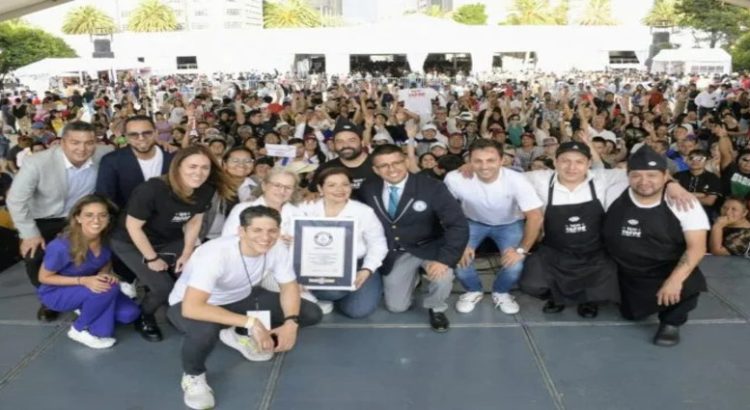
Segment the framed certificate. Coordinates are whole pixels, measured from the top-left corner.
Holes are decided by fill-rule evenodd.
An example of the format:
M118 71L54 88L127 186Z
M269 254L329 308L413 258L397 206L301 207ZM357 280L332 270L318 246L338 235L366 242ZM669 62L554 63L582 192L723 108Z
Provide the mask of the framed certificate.
M299 284L313 290L355 290L354 282L356 278L356 256L354 252L354 241L356 229L356 221L352 219L338 218L305 218L294 218L293 267Z

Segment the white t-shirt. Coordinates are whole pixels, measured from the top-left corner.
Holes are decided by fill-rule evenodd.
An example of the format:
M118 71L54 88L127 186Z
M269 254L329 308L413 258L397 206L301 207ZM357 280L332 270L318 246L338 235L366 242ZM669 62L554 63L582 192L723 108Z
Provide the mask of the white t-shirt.
M143 174L145 181L158 176L162 175L163 159L163 154L160 149L155 147L156 154L150 159L144 160L137 158L138 163Z
M450 192L461 202L465 216L474 221L493 226L500 225L506 225L524 219L523 213L544 206L536 194L532 186L523 174L503 167L497 179L490 183L481 182L475 175L467 179L458 171L452 171L445 176L445 183Z
M431 88L415 88L413 89L405 89L399 91L399 101L404 101L404 107L408 110L418 114L423 118L431 118L432 114L432 100L438 97L438 92Z
M189 260L169 296L169 304L174 305L182 301L188 286L211 294L207 303L217 306L230 304L247 298L251 293L252 287L258 284L266 274L272 274L276 281L282 284L296 280L292 265L292 260L286 247L280 241L264 255L256 257L249 257L241 256L239 248L239 237L235 235L215 239L207 242L197 248Z
M575 188L571 190L559 183L556 175L553 181L553 205L565 205L585 203L592 200L589 182L593 179L596 195L605 210L627 189L629 184L626 171L622 169L594 169L589 171L588 175L585 181ZM541 170L524 173L533 186L536 193L546 207L549 203L548 195L550 178L555 175L555 171L549 170Z
M604 139L606 141L610 141L614 143L616 142L616 135L611 131L604 129L600 131L595 130L593 127L589 126L589 131L588 131L590 138L600 137Z
M688 231L704 230L706 231L710 230L710 225L706 214L702 206L695 206L691 209L684 211L679 210L675 206L668 202L668 206L669 208L680 222L683 232ZM648 209L649 208L654 208L660 205L661 201L651 205L641 205L634 197L631 189L628 189L628 194L634 205L640 208Z

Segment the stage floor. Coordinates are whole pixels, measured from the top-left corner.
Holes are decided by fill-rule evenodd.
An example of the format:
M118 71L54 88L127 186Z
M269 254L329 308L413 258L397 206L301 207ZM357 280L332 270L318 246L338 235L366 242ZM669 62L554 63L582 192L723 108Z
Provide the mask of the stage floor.
M520 295L521 313L510 317L493 308L487 295L475 311L464 316L450 309L451 329L445 335L432 332L427 323L427 313L419 307L402 314L391 314L381 310L365 320L350 320L333 313L316 327L301 330L295 350L264 363L251 363L220 343L208 361L208 377L220 409L329 410L373 410L622 409L728 409L747 409L750 395L750 260L707 257L702 265L710 287L682 331L682 343L670 349L651 345L655 319L637 323L624 322L612 306L603 307L595 320L579 319L574 307L554 316L541 313L542 302ZM51 325L36 321L37 300L20 264L0 274L0 408L40 410L79 409L135 410L140 409L183 409L179 364L180 336L164 322L165 341L153 344L142 340L129 325L117 329L118 345L106 351L93 351L66 338L72 316Z

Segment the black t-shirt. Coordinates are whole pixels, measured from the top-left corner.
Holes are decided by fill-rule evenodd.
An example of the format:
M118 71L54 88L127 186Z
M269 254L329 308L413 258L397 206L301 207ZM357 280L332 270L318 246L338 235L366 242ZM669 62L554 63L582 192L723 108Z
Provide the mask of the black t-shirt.
M366 180L376 178L378 177L374 172L370 157L368 156L362 164L355 168L349 168L342 163L340 157L326 162L319 166L313 179L313 183L308 188L313 192L317 192L317 176L325 169L336 167L341 167L347 169L352 179L352 198L357 199L359 189Z
M722 190L721 179L716 175L710 172L705 171L697 176L693 175L689 170L676 173L674 177L682 187L690 192L697 193L701 193L709 195L717 195L719 198L722 197ZM716 204L721 202L717 201L714 206L709 207L703 206L706 211L714 209Z
M731 196L738 198L750 198L750 174L741 173L738 168L735 162L722 171L722 193L727 197Z
M118 226L113 235L115 239L132 242L125 226L125 220L127 215L146 221L142 228L152 245L169 243L184 238L183 227L194 215L206 212L211 207L211 201L215 191L213 187L205 183L194 191L192 198L193 204L185 203L175 195L163 179L155 177L137 186L132 192L127 205L127 211L121 214Z

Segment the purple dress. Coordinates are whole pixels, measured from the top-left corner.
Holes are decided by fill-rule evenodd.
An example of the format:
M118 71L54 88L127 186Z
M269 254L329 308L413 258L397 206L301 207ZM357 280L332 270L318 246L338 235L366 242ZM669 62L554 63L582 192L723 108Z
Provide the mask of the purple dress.
M42 284L37 291L39 297L43 305L50 309L61 312L72 311L80 308L81 313L72 325L79 331L86 330L93 335L99 337L113 337L116 323L132 323L140 314L140 309L136 303L120 292L119 285L112 286L109 290L101 293L94 293L83 285L63 286ZM100 253L97 257L89 250L83 263L76 266L70 254L70 243L66 237L60 237L50 242L46 247L43 263L45 269L63 276L78 277L94 276L109 262L111 255L110 248L102 246Z

